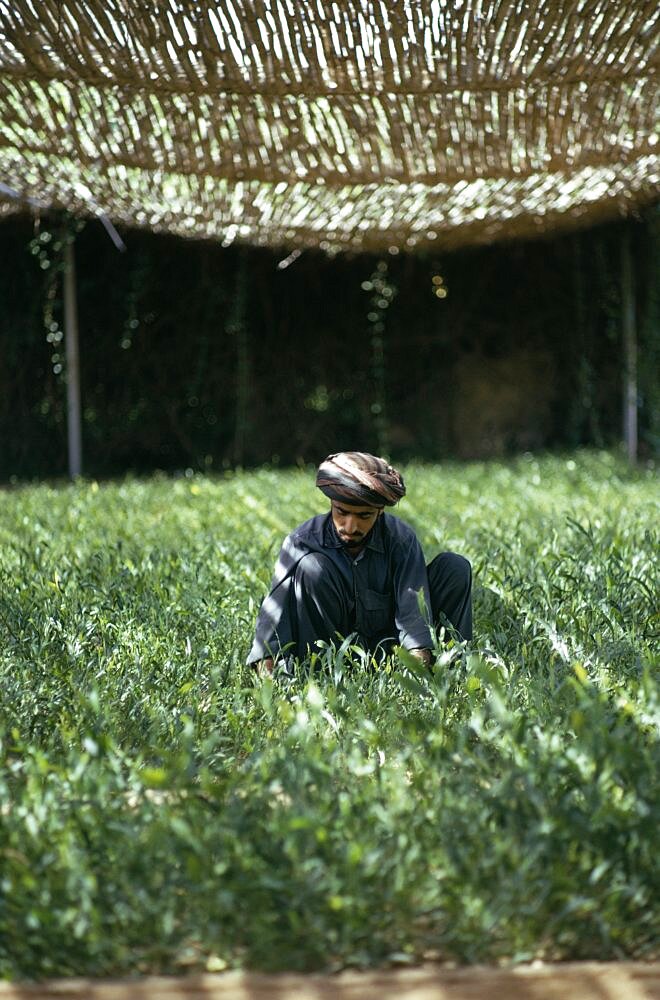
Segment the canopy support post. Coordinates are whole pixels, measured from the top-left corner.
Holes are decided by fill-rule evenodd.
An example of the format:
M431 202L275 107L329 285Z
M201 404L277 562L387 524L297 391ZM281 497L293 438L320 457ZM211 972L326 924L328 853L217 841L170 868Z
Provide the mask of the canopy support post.
M79 348L74 242L72 238L66 242L65 253L64 294L64 312L67 400L68 460L69 478L74 479L82 474L82 440Z

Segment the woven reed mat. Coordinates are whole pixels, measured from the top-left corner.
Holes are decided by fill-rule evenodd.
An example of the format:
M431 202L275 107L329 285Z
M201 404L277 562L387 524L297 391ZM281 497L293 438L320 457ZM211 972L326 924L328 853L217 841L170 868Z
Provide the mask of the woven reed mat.
M428 0L327 0L170 0L159 4L128 0L13 0L0 4L0 178L0 216L20 207L66 208L80 215L105 215L123 225L232 242L342 250L391 250L467 245L585 225L634 212L660 196L660 33L658 0L547 0L514 4L506 0L467 0L452 4Z

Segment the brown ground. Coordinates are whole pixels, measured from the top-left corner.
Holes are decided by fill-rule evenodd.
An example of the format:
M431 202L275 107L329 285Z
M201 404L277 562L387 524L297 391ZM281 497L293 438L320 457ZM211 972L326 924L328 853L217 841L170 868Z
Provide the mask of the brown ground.
M508 970L480 967L452 970L431 966L413 969L346 972L336 975L261 974L236 972L181 978L151 977L133 980L56 980L38 985L0 983L0 1000L88 1000L232 1000L399 1000L660 1000L660 963L588 963L521 967Z

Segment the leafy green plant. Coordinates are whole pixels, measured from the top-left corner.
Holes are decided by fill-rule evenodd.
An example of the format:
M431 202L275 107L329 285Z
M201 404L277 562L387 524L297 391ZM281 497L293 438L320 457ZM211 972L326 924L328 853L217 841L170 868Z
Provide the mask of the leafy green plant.
M467 647L440 633L432 669L401 651L380 663L350 643L320 649L291 680L256 679L244 665L256 614L282 535L321 506L308 471L291 470L20 489L0 495L0 672L3 694L0 747L0 973L11 978L228 967L311 969L440 958L464 962L657 956L660 888L655 844L660 823L657 652L657 482L652 471L632 471L611 454L588 452L505 463L409 467L401 516L415 524L429 558L440 548L458 549L471 558L475 572L475 641Z

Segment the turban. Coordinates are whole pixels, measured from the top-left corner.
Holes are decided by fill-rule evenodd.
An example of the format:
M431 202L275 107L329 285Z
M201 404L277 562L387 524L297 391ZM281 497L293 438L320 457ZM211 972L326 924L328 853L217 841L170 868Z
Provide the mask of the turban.
M341 452L327 457L321 464L317 472L316 485L330 499L356 505L393 506L405 495L406 489L401 475L383 459L366 453L354 452Z

